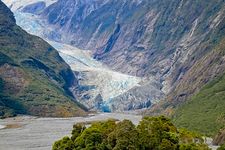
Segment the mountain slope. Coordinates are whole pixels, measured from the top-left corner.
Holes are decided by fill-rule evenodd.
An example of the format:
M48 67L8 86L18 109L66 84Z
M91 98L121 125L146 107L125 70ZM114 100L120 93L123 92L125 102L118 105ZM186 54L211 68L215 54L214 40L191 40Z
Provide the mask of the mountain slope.
M196 94L208 83L218 77L223 75L225 70L224 52L225 24L225 4L224 0L187 1L181 0L173 0L169 1L157 0L78 0L58 0L57 2L45 7L41 7L38 11L34 10L34 14L38 14L41 21L45 23L47 27L53 29L43 35L48 38L54 40L77 46L83 49L90 49L94 58L104 63L114 70L140 77L145 79L139 87L135 87L122 94L117 97L112 99L112 103L115 107L115 111L124 106L128 106L127 110L147 107L151 107L150 114L161 113L172 115L179 115L179 108L176 112L176 108L192 98L191 97ZM208 123L214 121L219 111L224 112L220 109L212 118L208 118ZM30 13L34 5L30 5L23 10ZM184 114L187 116L189 111L193 111L190 104ZM201 116L198 121L204 122L207 116ZM212 133L215 131L204 128L205 132ZM215 129L220 128L220 124L215 123ZM214 101L214 104L219 105L221 101ZM97 100L96 105L101 99L101 94ZM207 111L208 107L203 107L202 110ZM153 103L162 100L158 105ZM206 99L207 105L212 103ZM140 101L144 103L136 103ZM194 123L190 126L194 127Z
M123 1L117 0L98 0L84 1L80 0L76 1L70 0L60 0L44 9L41 15L45 18L49 25L57 29L58 33L54 36L48 35L54 39L70 43L83 49L92 49L94 58L101 60L111 67L119 71L139 76L146 76L153 75L158 77L158 79L164 81L171 86L170 80L177 80L172 75L176 68L189 59L190 55L196 55L198 52L200 58L201 56L197 47L212 34L220 34L216 30L224 17L224 0L209 1L180 1L174 0L170 1L140 0L127 0ZM182 70L178 76L183 74L187 70ZM171 79L166 79L169 75ZM196 57L192 62L197 60Z
M115 71L98 61L92 58L90 50L82 50L64 43L52 41L51 37L45 37L48 33L55 30L55 29L44 23L43 19L35 13L37 11L31 9L36 8L39 10L43 7L39 7L39 3L35 0L25 0L19 1L7 0L3 0L14 12L16 20L18 25L29 33L45 38L52 46L58 50L63 59L70 65L72 69L76 74L79 80L77 88L73 88L73 94L75 94L79 101L84 104L87 108L92 109L97 109L101 111L119 111L139 109L145 108L155 103L157 103L160 98L163 97L163 92L160 90L161 84L153 78L149 78L142 81L142 78L138 77L132 76ZM47 4L53 1L46 0L41 2ZM144 86L140 85L144 84Z
M72 100L72 95L69 88L76 84L76 79L69 66L62 59L54 48L40 38L30 35L17 26L12 12L0 1L0 82L1 86L0 93L0 117L6 117L17 114L31 114L29 115L64 117L78 115L83 115L84 111L80 108L78 103Z
M177 125L181 127L185 127L205 134L212 135L216 133L220 128L224 126L225 103L224 90L225 86L224 82L225 64L225 39L223 38L213 49L202 58L197 61L191 68L183 78L179 84L175 89L174 92L167 96L167 100L155 106L149 111L145 114L156 114L163 113L167 115L172 116L174 121Z
M41 11L40 15L46 21L48 25L56 29L59 33L53 33L46 35L53 39L66 42L85 49L91 49L93 52L93 57L103 62L115 70L138 76L153 77L164 86L160 89L166 94L172 94L184 76L197 61L202 58L214 48L224 36L225 2L221 0L212 1L208 0L204 1L181 1L174 0L170 1L140 0L125 1L115 0L96 0L86 1L60 0Z
M225 126L225 75L222 76L214 81L213 81L208 84L198 93L194 96L186 103L179 107L176 111L173 119L176 124L181 127L185 127L189 129L193 130L209 135L215 135L219 130Z

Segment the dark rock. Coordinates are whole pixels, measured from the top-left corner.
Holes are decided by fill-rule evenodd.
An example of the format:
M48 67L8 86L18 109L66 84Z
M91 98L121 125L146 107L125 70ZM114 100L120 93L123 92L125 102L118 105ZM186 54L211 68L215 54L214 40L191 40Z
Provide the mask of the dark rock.
M213 144L216 145L221 145L225 144L225 130L223 130L221 129L218 134L217 134L213 140Z
M22 11L26 13L30 13L37 14L44 10L46 6L45 2L39 1L41 2L39 2L25 6Z

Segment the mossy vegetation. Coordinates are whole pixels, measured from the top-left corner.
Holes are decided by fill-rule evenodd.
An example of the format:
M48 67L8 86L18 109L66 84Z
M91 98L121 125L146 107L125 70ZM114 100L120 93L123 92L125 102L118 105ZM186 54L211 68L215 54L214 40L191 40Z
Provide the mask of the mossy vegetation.
M46 42L40 38L29 34L17 26L12 12L0 1L0 109L0 117L5 117L14 116L17 114L25 114L41 116L64 117L85 115L85 111L79 107L82 106L76 102L69 91L69 89L76 80L70 68L59 55L57 51Z
M225 150L225 144L224 144L220 146L217 150Z
M189 129L195 131L211 136L216 134L219 130L220 129L225 126L225 73L224 75L216 79L205 86L205 87L201 89L199 93L192 97L188 102L184 104L176 110L176 112L173 118L175 124Z
M119 122L114 121L116 120L110 120L102 122L98 122L94 123L87 129L84 124L75 124L73 127L72 134L71 138L67 136L58 141L55 142L52 149L55 150L118 150L143 150L147 149L151 150L206 150L210 149L204 144L203 145L203 140L200 135L191 132L183 129L181 130L177 129L171 122L170 120L162 116L160 117L144 117L137 127L130 120L126 120Z

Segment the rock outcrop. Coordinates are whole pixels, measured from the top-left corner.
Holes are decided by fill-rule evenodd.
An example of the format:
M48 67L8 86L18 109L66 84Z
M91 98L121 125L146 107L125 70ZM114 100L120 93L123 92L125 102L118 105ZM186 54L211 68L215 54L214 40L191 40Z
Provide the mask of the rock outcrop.
M218 134L214 137L213 142L214 145L221 145L225 144L225 129L221 130L223 129L221 129Z

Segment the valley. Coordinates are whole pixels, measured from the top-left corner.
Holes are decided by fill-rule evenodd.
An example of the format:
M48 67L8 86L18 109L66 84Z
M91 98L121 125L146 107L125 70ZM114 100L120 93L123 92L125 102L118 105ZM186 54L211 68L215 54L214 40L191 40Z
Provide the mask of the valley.
M53 41L51 33L54 29L49 25L44 22L39 16L31 13L24 12L24 7L38 1L26 0L19 1L15 0L3 0L11 9L14 13L17 23L17 24L29 33L43 38L56 49L64 60L69 64L71 68L75 73L78 79L78 86L72 89L71 89L79 102L85 105L88 109L93 110L97 110L105 112L118 111L120 112L129 110L146 108L153 104L158 102L163 96L163 93L160 89L158 81L152 77L145 78L133 76L118 72L111 69L101 62L93 59L91 50L83 50L61 42ZM138 87L145 85L145 88L148 88L150 94L148 95L144 92L137 92L138 97L132 90L139 91L144 91ZM47 6L55 1L45 0L46 6ZM126 98L125 102L121 102ZM132 97L127 99L127 96Z
M212 144L213 138L217 134L216 144L225 147L224 139L225 108L225 0L209 1L147 0L3 0L0 3L0 117L5 119L0 119L0 148L11 149L27 149L41 150L50 149L54 141L53 150L64 149L121 149L131 144L133 149L166 149L176 150L197 149L208 150L207 145L214 150L219 147ZM88 128L72 125L84 122L88 124ZM110 118L116 119L105 122L95 122ZM72 137L61 138L72 132Z

